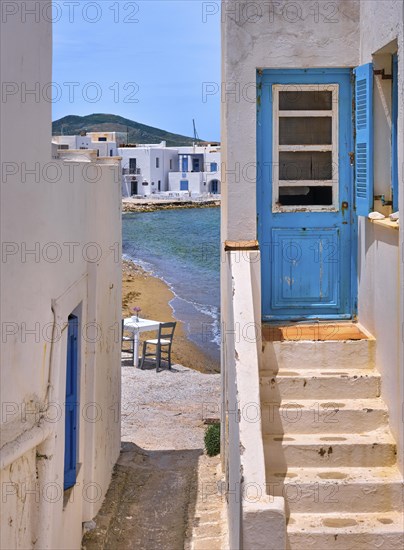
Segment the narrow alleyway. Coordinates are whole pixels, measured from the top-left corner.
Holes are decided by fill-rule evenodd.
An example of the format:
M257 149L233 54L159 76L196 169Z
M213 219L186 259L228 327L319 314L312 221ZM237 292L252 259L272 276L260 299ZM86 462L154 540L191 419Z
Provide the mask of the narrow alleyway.
M103 505L95 520L96 528L88 532L83 539L83 549L88 550L141 550L180 550L185 547L211 550L221 548L222 526L222 500L215 487L220 478L219 457L211 458L203 455L204 417L218 415L220 399L220 375L206 375L175 364L172 372L134 369L124 359L122 370L122 451L114 472L113 480Z

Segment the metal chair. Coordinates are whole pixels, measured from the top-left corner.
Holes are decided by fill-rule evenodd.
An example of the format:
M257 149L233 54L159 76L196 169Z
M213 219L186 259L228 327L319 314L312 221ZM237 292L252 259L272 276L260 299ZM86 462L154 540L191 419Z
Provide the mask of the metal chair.
M144 370L144 363L146 358L151 357L155 358L156 364L156 371L159 372L161 365L161 361L164 360L168 362L168 369L171 370L171 352L172 342L176 325L176 322L169 322L167 323L159 323L158 339L151 339L143 342L143 349L140 368ZM148 345L154 347L153 351L147 352ZM163 357L164 354L165 360Z
M124 326L124 319L122 319L122 324L121 329L122 339L121 352L129 353L130 354L134 357L134 336L133 332L126 330ZM123 345L125 343L129 343L129 348L124 348ZM126 337L125 332L129 333L129 331L132 335Z

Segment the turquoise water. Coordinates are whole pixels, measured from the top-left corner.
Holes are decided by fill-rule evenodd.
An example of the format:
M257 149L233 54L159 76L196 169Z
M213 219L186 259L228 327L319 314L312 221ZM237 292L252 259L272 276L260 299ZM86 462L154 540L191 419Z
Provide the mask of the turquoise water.
M219 359L220 331L220 284L219 280L220 264L220 208L204 208L200 209L190 209L159 211L147 213L129 213L123 215L123 257L132 260L161 278L169 285L175 296L171 303L176 318L184 322L189 338L215 359Z

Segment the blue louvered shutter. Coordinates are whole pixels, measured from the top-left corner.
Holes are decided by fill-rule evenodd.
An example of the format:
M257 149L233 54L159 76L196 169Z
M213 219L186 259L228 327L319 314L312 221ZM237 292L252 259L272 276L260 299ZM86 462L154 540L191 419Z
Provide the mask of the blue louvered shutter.
M393 76L392 85L392 141L391 139L392 147L392 184L393 206L393 212L397 211L399 207L398 202L398 59L397 54L394 54L392 62L392 72Z
M373 208L373 65L370 63L357 67L354 71L355 75L355 124L356 131L355 154L355 188L356 210L357 215L367 216Z
M67 350L66 373L66 389L65 412L65 445L64 468L64 490L73 486L76 482L77 456L77 443L78 435L77 424L78 378L78 318L70 314L68 321Z

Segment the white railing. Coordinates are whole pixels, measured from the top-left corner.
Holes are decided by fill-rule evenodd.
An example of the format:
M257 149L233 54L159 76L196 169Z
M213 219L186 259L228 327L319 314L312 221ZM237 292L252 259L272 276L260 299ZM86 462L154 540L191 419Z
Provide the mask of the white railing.
M222 415L222 438L228 483L228 517L230 540L230 548L238 548L244 550L284 550L286 546L286 528L284 497L271 497L267 494L264 449L261 419L261 408L259 370L259 364L261 356L261 324L260 257L258 251L237 250L225 252L225 280L222 335L224 363L223 368L224 402L225 415Z

